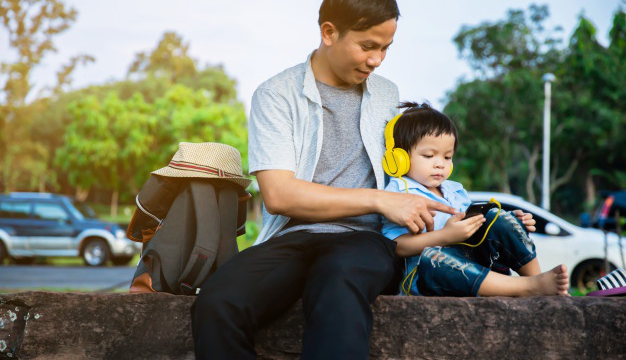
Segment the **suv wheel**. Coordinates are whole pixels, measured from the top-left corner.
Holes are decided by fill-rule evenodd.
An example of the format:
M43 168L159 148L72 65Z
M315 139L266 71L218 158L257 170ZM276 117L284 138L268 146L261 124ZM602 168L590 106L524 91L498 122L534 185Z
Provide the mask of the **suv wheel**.
M109 260L110 256L110 252L107 244L104 240L100 239L92 239L87 241L83 249L82 256L86 265L91 266L103 266Z

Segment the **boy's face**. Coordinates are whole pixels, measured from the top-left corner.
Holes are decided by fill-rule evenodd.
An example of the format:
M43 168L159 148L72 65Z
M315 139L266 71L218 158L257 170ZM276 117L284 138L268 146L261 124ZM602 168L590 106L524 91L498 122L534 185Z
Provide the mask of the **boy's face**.
M411 162L409 171L406 175L426 187L431 191L441 185L442 182L448 178L452 165L452 159L454 152L454 148L455 136L448 134L444 134L438 137L430 135L423 137L410 152L410 156Z
M328 55L330 71L329 78L332 86L351 86L359 84L366 80L370 73L374 71L381 64L385 57L387 49L391 44L397 27L397 23L395 19L391 19L372 27L364 31L359 31L345 30L342 37L336 30L331 36L324 39L324 43L328 46Z

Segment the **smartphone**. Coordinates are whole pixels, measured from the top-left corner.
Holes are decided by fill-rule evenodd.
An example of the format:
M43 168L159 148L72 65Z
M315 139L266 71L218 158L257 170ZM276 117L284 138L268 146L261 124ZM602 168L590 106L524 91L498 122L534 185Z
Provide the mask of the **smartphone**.
M493 208L497 208L497 205L495 203L485 202L476 202L471 204L465 212L466 214L464 218L465 219L482 214L484 216Z

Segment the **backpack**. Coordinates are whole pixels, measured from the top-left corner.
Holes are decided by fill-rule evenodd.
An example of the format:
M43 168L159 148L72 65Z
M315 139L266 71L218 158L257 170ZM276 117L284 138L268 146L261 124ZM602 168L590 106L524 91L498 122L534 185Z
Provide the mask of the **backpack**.
M129 239L143 243L142 254L132 281L130 292L165 292L178 295L195 295L205 280L221 265L238 252L236 237L245 233L246 201L251 197L243 188L229 181L214 179L169 178L152 174L142 188L136 199L137 207L127 231Z

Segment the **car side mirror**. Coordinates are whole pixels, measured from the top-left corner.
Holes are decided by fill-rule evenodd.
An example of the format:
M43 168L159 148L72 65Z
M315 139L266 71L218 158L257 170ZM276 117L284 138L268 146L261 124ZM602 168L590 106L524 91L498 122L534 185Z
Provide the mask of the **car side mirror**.
M561 228L557 225L551 222L548 222L545 227L545 230L546 234L555 236L560 234L561 232Z

